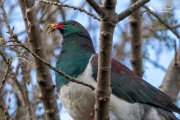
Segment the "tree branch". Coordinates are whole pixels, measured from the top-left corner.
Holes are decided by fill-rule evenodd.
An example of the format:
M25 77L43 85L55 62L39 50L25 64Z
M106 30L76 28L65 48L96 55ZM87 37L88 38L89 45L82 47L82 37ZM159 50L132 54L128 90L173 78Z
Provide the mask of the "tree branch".
M104 0L103 10L103 14L104 14L102 17L101 13L98 13L100 17L101 15L100 28L100 44L98 62L98 68L97 85L95 95L95 101L96 99L95 108L95 120L109 120L109 107L111 91L110 84L111 63L111 58L112 42L114 30L115 26L117 22L117 17L115 12L116 0L110 0L112 1Z
M132 70L140 77L142 77L143 73L142 64L142 56L141 52L142 46L142 21L141 10L139 9L137 10L131 14L129 18L130 30L130 34L131 38L130 36L131 44L131 60ZM131 4L137 3L138 0L131 0Z
M57 106L56 99L54 92L54 85L53 85L51 77L50 72L47 66L43 64L42 63L40 60L35 57L34 58L35 63L37 70L36 68L37 82L38 82L41 93L40 98L42 100L44 107L46 120L59 120L59 111ZM32 50L35 53L43 59L47 59L45 58L45 54L42 43L42 31L39 27L39 24L37 18L36 20L35 5L35 0L19 0L20 5L21 9L25 22L26 27L26 31L27 31L30 44L31 44Z
M145 4L151 0L140 0L138 1L130 6L130 7L123 11L119 14L118 15L118 21L121 21L122 20L131 14Z
M93 0L86 0L90 5L96 12L97 14L98 12L99 17L102 13L102 11L100 6Z
M8 73L10 73L12 60L10 59L9 58L6 62L6 63L8 66L8 67L6 71L2 80L2 83L0 87L0 94L1 92L1 91L4 85L7 78Z

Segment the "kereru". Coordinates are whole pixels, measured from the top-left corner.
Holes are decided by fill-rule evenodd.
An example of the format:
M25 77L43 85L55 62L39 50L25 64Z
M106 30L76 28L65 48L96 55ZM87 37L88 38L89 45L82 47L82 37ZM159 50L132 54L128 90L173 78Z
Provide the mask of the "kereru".
M112 93L110 97L110 105L109 112L110 120L178 120L172 112L180 113L180 108L173 104L171 99L165 94L144 80L139 77L124 65L113 59L112 58L111 66L112 64L111 75L111 83ZM60 22L56 24L51 24L47 29L51 32L57 29L62 33L63 39L61 52L56 64L56 68L64 72L70 76L76 79L87 83L92 85L96 88L96 83L98 68L98 54L96 54L94 49L90 35L87 31L81 24L76 21L71 20L64 22ZM93 119L94 108L95 100L95 93L90 88L77 83L71 82L66 78L60 74L56 73L56 85L58 90L58 94L64 106L71 117L75 120L89 120Z

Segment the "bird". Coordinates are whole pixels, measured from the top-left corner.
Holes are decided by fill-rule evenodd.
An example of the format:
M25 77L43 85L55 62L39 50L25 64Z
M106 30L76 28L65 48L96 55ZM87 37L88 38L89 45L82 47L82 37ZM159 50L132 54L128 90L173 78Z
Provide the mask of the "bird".
M180 113L180 108L172 103L172 101L170 97L138 76L132 71L127 67L118 61L112 58L111 61L111 70L110 85L112 92L110 96L110 100L109 115L110 120L179 120L172 112ZM48 34L56 30L59 30L63 38L62 42L62 46L59 58L57 59L56 68L79 81L82 81L95 87L97 82L98 64L98 53L96 53L93 45L92 40L88 32L79 22L72 20L47 25ZM56 85L59 97L63 105L73 120L93 120L94 118L95 92L88 87L74 82L69 81L66 77L56 72Z

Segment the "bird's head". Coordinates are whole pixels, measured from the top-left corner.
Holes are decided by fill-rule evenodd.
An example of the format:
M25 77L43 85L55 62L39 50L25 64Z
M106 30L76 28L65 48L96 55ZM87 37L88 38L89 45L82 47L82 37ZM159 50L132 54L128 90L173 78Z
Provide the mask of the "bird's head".
M74 34L87 35L89 38L89 35L87 31L81 24L76 21L72 20L68 20L70 21L61 22L53 24L49 24L46 29L47 31L48 29L48 33L52 33L53 32L57 29L60 31L63 36L64 37L68 36L72 34Z

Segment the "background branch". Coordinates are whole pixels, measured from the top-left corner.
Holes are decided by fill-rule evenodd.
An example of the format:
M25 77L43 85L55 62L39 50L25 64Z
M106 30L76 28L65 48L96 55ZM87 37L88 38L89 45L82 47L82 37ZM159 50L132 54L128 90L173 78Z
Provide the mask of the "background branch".
M75 10L80 10L78 11L83 12L92 17L95 19L97 19L99 22L100 19L95 15L89 12L84 9L79 7L73 6L66 4L65 4L58 2L54 2L46 0L39 0L37 1L42 2L48 4L60 6L71 8L73 8Z
M140 77L142 77L143 73L142 64L142 55L141 51L142 47L142 21L141 10L140 8L134 12L129 16L130 32L131 48L131 58L130 62L131 60L132 70ZM132 5L138 2L138 0L131 0L131 5Z
M42 101L44 106L45 112L46 120L58 120L60 119L58 109L54 92L54 86L52 82L52 78L51 77L50 72L47 66L43 64L42 63L40 60L34 57L34 59L36 67L37 82L38 82L40 90L41 91L40 98ZM25 20L26 27L26 31L27 31L30 44L31 44L32 50L34 52L43 59L47 59L45 57L45 52L42 46L42 31L39 27L39 24L37 18L36 20L35 5L35 0L19 0L20 5L23 16ZM27 22L28 20L28 24Z
M117 18L118 16L118 21L121 21L122 20L133 13L135 11L145 4L151 0L138 0L138 1L131 5L130 7L123 11L119 14L118 14Z

